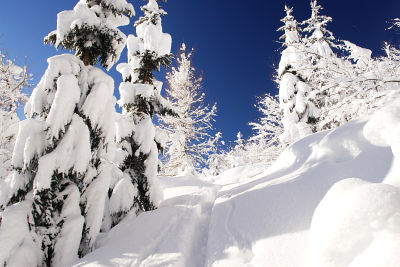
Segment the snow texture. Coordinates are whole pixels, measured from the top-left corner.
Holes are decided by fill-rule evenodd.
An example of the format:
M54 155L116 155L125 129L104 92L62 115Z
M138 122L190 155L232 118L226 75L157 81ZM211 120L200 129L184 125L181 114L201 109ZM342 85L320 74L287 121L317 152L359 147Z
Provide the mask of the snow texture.
M399 259L399 212L400 188L385 182L385 177L391 172L394 156L386 141L391 139L390 135L369 134L367 129L375 126L384 115L396 125L399 104L396 100L391 108L385 108L373 117L352 121L338 128L310 135L301 139L287 148L270 168L266 170L264 165L245 165L231 169L217 176L208 178L206 182L189 175L178 177L158 177L164 193L164 199L157 210L140 214L137 218L132 211L119 225L97 241L98 250L77 262L75 266L264 266L316 266L321 267L358 266L397 266ZM375 139L387 147L376 146Z
M310 231L309 266L340 267L359 267L364 266L368 267L379 266L396 267L400 261L400 255L394 252L400 247L400 188L380 183L371 183L358 179L352 178L342 180L334 185L329 191L318 206L314 214Z
M6 261L8 266L20 266L35 267L41 265L40 246L34 242L33 237L28 226L29 211L32 205L32 200L25 200L10 207L10 208L3 212L0 231L0 250L0 264L3 266Z

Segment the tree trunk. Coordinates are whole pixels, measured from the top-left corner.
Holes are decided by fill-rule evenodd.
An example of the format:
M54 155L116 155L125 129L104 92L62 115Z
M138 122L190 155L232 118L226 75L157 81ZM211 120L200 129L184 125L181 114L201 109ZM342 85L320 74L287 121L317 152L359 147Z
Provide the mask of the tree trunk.
M83 55L83 59L82 59L85 66L89 65L89 52L88 50L84 50Z

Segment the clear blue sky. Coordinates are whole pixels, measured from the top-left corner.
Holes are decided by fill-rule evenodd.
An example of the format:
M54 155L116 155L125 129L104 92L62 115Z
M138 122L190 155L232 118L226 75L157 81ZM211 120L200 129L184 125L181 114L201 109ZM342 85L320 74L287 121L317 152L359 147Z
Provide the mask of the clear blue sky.
M163 31L171 34L173 41L172 50L174 54L183 40L189 48L195 47L194 65L204 76L204 87L209 102L217 102L218 110L215 127L222 132L225 140L234 140L238 130L242 131L246 137L251 133L247 123L256 120L259 115L254 106L256 97L266 92L277 93L276 85L272 81L274 66L278 64L280 44L276 42L281 33L275 31L281 24L280 20L284 15L283 9L285 3L294 7L294 16L299 22L310 17L309 0L272 1L260 0L251 1L205 0L198 1L186 0L170 0L162 6L169 13L163 20ZM62 52L49 45L43 46L43 37L56 28L56 17L58 12L65 10L72 9L77 2L76 0L42 0L36 1L28 0L8 1L2 3L0 13L1 18L0 29L0 48L7 51L11 57L16 59L19 64L26 64L34 76L33 85L37 84L47 67L46 59ZM392 31L385 30L388 26L387 21L400 16L400 0L382 0L378 1L366 0L320 0L319 2L324 8L323 13L332 17L334 22L328 27L337 38L345 39L372 50L375 55L379 54L384 41L398 42L400 35ZM110 73L114 78L117 89L121 79L114 66ZM136 0L131 2L139 14L139 7L144 1ZM133 32L133 25L121 28L127 34ZM122 60L127 57L124 50Z

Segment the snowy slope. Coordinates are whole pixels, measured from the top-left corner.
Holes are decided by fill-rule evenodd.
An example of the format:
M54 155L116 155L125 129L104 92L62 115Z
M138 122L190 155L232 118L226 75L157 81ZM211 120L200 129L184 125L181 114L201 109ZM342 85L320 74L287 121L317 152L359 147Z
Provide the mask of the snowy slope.
M377 115L371 119L355 120L337 129L318 133L305 137L288 148L268 170L263 170L261 165L239 167L228 171L205 182L195 177L160 177L165 199L159 209L136 217L132 214L97 242L98 249L78 262L76 266L185 266L189 267L212 266L259 266L288 267L314 266L325 267L366 266L395 266L400 260L393 256L400 245L400 188L381 183L390 172L388 184L398 175L394 153L398 139L394 133L399 133L400 120L396 114L400 110L393 108ZM393 118L388 128L378 124L388 118ZM378 260L370 261L371 255L379 255ZM349 247L346 251L340 250L342 244ZM392 133L392 139L387 137L388 132ZM331 191L331 186L340 181ZM393 141L385 143L381 139ZM384 249L378 249L383 243ZM368 237L361 240L360 236Z

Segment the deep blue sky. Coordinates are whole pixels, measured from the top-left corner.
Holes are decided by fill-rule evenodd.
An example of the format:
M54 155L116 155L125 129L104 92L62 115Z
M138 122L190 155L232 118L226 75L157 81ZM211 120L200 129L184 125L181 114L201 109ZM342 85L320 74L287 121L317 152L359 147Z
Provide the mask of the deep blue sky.
M195 48L194 65L204 76L204 86L208 102L217 102L218 110L215 127L222 132L225 140L234 140L239 129L247 137L251 132L246 123L256 120L259 115L254 107L255 97L267 92L277 93L276 85L272 81L274 66L278 64L280 44L276 42L281 34L275 31L281 24L280 20L284 15L283 8L285 3L294 7L294 16L299 22L310 17L309 0L272 1L260 0L251 1L205 0L198 1L186 0L169 0L163 7L169 14L163 18L163 30L172 36L173 42L172 53L176 52L180 44L183 40L189 48ZM21 64L26 64L34 76L33 85L38 82L47 67L46 59L63 51L56 51L54 47L42 43L43 37L56 28L56 14L63 10L72 9L77 2L76 0L20 0L18 1L3 1L0 12L1 19L0 28L0 48L6 51ZM337 0L333 1L321 0L319 2L324 8L323 13L332 17L333 21L329 28L337 38L344 39L373 50L374 54L378 55L384 41L398 42L399 34L385 30L388 26L387 21L400 16L400 0ZM114 78L117 89L121 79L114 66L110 73ZM139 15L139 7L144 1L137 0L131 1ZM124 33L133 33L133 26L122 27ZM122 60L126 58L124 50Z

